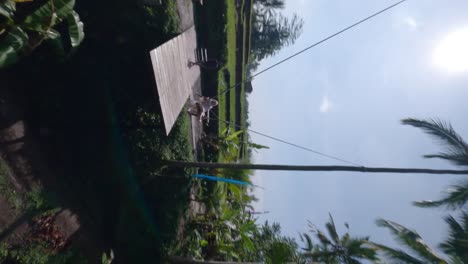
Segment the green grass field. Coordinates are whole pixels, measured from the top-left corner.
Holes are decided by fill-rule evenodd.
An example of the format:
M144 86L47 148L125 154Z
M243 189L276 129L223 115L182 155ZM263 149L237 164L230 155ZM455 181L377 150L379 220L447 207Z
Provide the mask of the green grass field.
M219 118L231 122L235 122L236 114L235 101L236 97L233 89L225 93L225 90L236 84L235 74L236 70L236 12L234 2L226 0L226 22L225 29L226 39L225 56L226 60L225 65L218 71L218 81L219 107ZM219 131L223 131L226 126L226 122L219 121ZM226 101L229 97L229 102Z
M245 9L251 10L253 4L247 5L246 1L242 2L241 6L238 11L233 1L226 1L226 24L225 28L226 40L225 56L226 60L225 64L222 69L218 72L218 76L219 111L219 118L223 120L218 121L218 132L222 131L229 125L224 122L225 120L233 124L237 124L241 128L232 126L235 130L246 129L246 102L245 85L243 81L247 79L246 72L246 67L248 54L250 47L250 38L246 35L250 33L251 11L248 18L242 11ZM247 157L247 148L242 148L240 155L241 160ZM226 89L233 87L241 82L241 84L234 88L226 92ZM243 136L245 144L247 141L247 136ZM221 156L218 161L223 161ZM241 51L241 55L236 53Z

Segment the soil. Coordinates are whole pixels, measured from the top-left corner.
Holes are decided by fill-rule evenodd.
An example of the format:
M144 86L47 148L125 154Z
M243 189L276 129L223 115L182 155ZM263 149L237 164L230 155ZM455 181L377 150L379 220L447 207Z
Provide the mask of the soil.
M193 2L190 0L177 0L177 10L179 17L179 23L180 21L179 28L181 32L182 32L188 29L194 25Z

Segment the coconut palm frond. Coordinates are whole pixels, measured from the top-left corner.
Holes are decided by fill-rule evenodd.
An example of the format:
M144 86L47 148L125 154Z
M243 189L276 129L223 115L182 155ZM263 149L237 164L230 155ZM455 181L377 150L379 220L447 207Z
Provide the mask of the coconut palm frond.
M457 257L455 256L451 256L450 259L450 263L453 264L464 264L467 262L464 262Z
M436 201L419 201L412 203L416 206L421 207L440 207L444 206L450 209L454 209L461 208L468 202L468 180L463 185L459 185L451 186L449 190L447 191L447 195L441 199Z
M378 260L378 257L376 249L369 244L369 237L365 237L363 238L353 238L349 240L347 244L344 245L345 248L347 248L348 253L350 256L359 258L363 259L374 260Z
M329 237L323 232L317 229L313 224L309 222L309 226L313 229L311 231L316 234L319 241L312 246L312 241L309 241L306 235L301 236L302 241L306 243L303 255L306 259L313 261L321 261L325 263L361 263L362 260L366 260L375 261L379 260L376 248L369 245L369 237L353 237L346 233L340 238L339 236L332 216L330 214L330 220L326 223L326 227Z
M390 221L382 219L378 219L376 222L378 226L388 228L398 240L404 245L411 249L421 257L430 262L437 263L446 263L448 262L441 257L431 248L424 242L418 233L403 226L395 222Z
M401 250L395 249L376 243L371 243L372 245L384 253L385 256L390 259L397 261L399 261L399 263L418 264L423 264L427 262L418 259L412 256Z
M327 224L325 225L330 237L333 241L334 243L339 244L340 244L340 239L338 234L336 228L333 218L331 214L329 214L330 220L329 218L329 222L325 223Z
M449 226L449 236L445 242L440 244L440 248L447 254L456 258L462 261L462 263L468 263L468 213L464 212L459 223L454 217L450 216L446 217L445 220Z
M408 118L401 121L403 125L409 125L423 129L427 133L433 136L448 145L449 153L445 153L434 155L429 155L429 157L443 157L452 161L459 165L460 165L460 162L458 158L462 158L466 161L463 165L468 164L468 145L464 141L462 137L455 132L453 128L449 123L441 121L436 119L426 120L422 120L418 119ZM448 159L449 157L454 155L458 157L457 160Z
M304 250L306 252L311 252L313 250L314 246L312 240L312 239L308 234L304 233L305 234L300 234L300 238L302 242L305 242L305 247L301 249Z
M427 158L437 158L447 160L458 165L464 166L468 166L468 156L467 154L453 153L437 153L439 154L435 154L425 155L422 157Z
M322 245L326 246L327 245L331 245L332 243L325 234L321 231L317 230L317 234L316 235L319 240L320 241Z

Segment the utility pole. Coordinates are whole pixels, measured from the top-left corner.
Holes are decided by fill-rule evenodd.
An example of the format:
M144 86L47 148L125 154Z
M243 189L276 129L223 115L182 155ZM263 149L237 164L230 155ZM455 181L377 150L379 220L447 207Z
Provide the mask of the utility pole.
M287 165L265 164L250 164L228 163L191 162L187 161L165 160L163 163L170 166L186 168L190 167L195 168L222 169L245 170L263 170L286 171L323 171L327 172L334 171L352 172L375 173L399 173L436 174L445 174L468 175L468 170L443 170L435 169L413 168L399 168L377 167L351 166L325 166L303 165Z

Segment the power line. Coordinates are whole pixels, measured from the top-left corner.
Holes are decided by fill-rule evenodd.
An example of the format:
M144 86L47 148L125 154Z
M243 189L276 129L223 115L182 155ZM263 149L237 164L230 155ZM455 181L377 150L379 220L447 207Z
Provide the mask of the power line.
M385 8L359 21L333 34L317 42L298 52L274 64L244 80L228 88L213 98L219 97L222 94L224 94L233 89L239 86L244 83L249 81L261 74L287 61L305 52L310 49L315 47L353 28L391 9L407 1L408 0L402 0Z
M305 147L286 141L263 133L246 128L244 129L248 131L271 139L291 146L307 151L332 159L352 165L357 166L363 167L362 165L348 161L344 159L330 155L321 152ZM237 127L243 129L240 125L235 124L228 121L217 118L210 118L211 120L215 120L223 122L229 125L232 125Z

